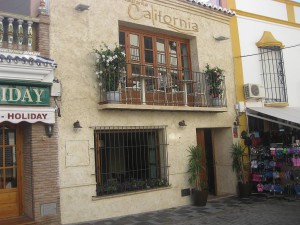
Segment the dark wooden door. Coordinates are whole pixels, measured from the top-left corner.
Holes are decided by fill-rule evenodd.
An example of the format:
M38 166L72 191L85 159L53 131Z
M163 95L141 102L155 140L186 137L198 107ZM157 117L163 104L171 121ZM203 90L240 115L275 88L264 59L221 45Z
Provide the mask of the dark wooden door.
M209 193L214 194L215 194L215 170L214 155L212 139L212 130L210 129L197 129L197 145L200 145L202 150L202 155L203 165L205 165L205 171L203 171L201 175L201 179L206 182L208 189Z

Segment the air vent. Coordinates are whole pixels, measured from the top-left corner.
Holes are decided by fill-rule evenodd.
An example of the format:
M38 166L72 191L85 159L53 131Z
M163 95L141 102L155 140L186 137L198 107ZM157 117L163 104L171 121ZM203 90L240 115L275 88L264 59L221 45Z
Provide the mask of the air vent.
M265 97L265 93L264 89L261 85L255 84L249 84L249 83L244 85L244 90L245 98L248 99L254 98L255 99L260 99Z

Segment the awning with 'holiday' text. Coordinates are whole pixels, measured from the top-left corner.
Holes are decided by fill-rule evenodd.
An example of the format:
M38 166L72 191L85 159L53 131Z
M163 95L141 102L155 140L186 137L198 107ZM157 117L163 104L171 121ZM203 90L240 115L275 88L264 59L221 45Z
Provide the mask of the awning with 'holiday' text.
M31 123L42 122L48 124L54 124L55 122L55 110L54 108L46 107L0 107L0 122L10 122L16 124L16 123L25 122Z

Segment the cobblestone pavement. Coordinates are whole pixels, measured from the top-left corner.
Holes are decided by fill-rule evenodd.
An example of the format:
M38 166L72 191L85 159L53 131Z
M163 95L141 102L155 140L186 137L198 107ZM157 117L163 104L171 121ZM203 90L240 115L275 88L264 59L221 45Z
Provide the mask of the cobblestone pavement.
M300 200L288 200L273 198L252 197L249 199L240 199L236 197L228 197L223 199L209 201L205 207L186 206L173 208L152 212L102 220L77 224L78 225L296 225L300 224Z

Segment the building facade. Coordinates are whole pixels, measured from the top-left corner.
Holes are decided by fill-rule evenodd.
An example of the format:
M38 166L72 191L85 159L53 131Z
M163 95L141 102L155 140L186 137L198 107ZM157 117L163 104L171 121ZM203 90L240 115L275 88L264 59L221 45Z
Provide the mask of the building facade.
M229 8L236 10L237 16L232 19L231 26L233 45L236 81L237 87L237 102L239 102L237 108L240 115L240 126L242 130L248 130L246 116L245 112L265 118L271 116L273 121L283 120L282 125L292 123L293 127L299 129L299 120L296 115L299 109L298 90L299 78L297 74L299 67L297 60L299 56L299 45L298 41L300 33L299 26L299 3L296 1L274 1L270 0L258 1L254 1L250 6L246 1L240 0L227 2Z
M1 144L0 151L0 221L4 224L60 224L58 168L58 148L55 103L52 85L53 83L56 64L53 60L49 59L49 17L46 13L45 2L33 0L24 2L11 1L1 2L0 23L0 87L1 91L0 98L0 140Z
M56 70L56 77L62 85L62 94L58 102L61 116L57 121L59 133L59 151L60 203L62 224L74 223L137 213L190 204L190 186L188 182L187 166L188 146L200 144L205 150L206 158L209 165L205 174L211 194L219 195L227 193L236 193L236 180L231 168L230 147L234 139L233 124L235 120L235 90L229 22L234 13L228 9L218 6L191 1L171 0L102 0L100 5L98 1L64 1L52 0L50 4L50 55L60 65ZM207 63L210 68L219 67L223 73L218 75L217 92L205 74Z
M274 160L280 163L283 167L274 167L274 170L284 172L298 170L293 162L299 148L300 130L300 119L299 87L300 79L298 75L299 67L297 60L300 56L299 48L300 28L300 3L296 0L263 0L250 2L243 0L230 0L226 2L228 7L236 12L236 16L231 19L231 33L233 48L237 97L237 122L245 140L245 144L249 147L249 154L251 162L251 178L253 182L253 191L257 191L274 194L295 195L294 184L299 181L286 178L273 176L266 180L260 179L268 169L266 165L258 168L257 164L261 163L261 152L271 153ZM276 190L262 189L256 188L269 185L273 180L278 185Z

